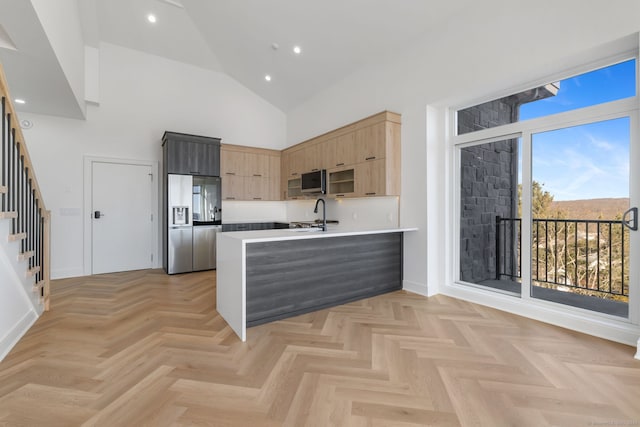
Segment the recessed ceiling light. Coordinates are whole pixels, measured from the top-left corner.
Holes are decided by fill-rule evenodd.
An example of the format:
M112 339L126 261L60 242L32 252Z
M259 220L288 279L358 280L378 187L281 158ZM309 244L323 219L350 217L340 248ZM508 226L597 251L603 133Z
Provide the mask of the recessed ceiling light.
M271 77L268 73L267 75L264 76L266 77L264 77L267 82L270 82L272 78Z
M301 47L299 46L294 46L293 48L293 52L296 54L300 54L301 52Z
M25 104L26 102L26 101L22 99L17 98L13 100L15 101L15 102L19 104Z
M154 14L150 14L148 15L147 16L147 20L151 23L156 23L157 21L157 19L155 15Z

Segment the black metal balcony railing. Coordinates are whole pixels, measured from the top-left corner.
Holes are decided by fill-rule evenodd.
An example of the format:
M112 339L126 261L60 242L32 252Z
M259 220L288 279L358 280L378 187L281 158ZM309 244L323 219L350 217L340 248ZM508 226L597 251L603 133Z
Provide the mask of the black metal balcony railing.
M628 297L629 269L628 265L629 243L628 230L620 220L535 219L534 219L532 223L531 266L532 284L540 286L562 286L583 290L588 294L612 297L617 296ZM514 279L522 277L521 266L521 218L504 218L497 216L496 221L496 279L500 281L503 277Z

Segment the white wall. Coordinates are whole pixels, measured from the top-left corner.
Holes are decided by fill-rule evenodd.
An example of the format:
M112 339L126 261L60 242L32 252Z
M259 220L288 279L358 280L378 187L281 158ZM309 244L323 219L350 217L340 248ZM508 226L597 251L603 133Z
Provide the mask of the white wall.
M37 319L41 310L38 306L38 295L34 295L31 291L35 280L26 276L27 265L25 261L18 261L19 242L10 242L3 238L0 242L0 362L11 349ZM10 232L11 220L0 220L0 236L7 236Z
M85 77L84 46L78 4L78 0L31 0L32 4L45 31L57 58L81 110L85 112L84 96L85 92Z
M286 122L285 114L226 75L108 44L101 44L100 49L100 106L88 105L86 121L31 114L21 114L21 118L29 118L35 125L24 132L47 208L52 211L52 275L55 278L83 275L83 156L97 156L127 159L161 161L161 138L164 130L219 137L226 143L274 148L283 148L285 140Z
M446 201L448 177L444 106L470 103L583 63L589 55L587 51L640 30L640 3L635 0L621 0L614 2L573 0L555 1L516 2L508 0L486 0L475 4L448 22L443 22L414 44L392 56L380 57L377 64L361 69L289 113L287 119L287 137L290 145L383 110L390 110L402 114L402 171L401 226L416 226L421 230L405 240L405 280L421 287L424 293L436 293L441 282L447 275L441 253L449 247L449 236L444 227L451 220ZM428 110L430 105L439 107Z

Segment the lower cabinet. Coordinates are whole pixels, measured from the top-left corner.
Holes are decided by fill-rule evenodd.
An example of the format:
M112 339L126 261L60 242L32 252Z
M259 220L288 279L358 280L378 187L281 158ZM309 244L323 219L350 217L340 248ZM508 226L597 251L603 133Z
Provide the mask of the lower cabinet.
M246 314L247 326L252 326L309 312L401 289L402 285L402 233L385 233L380 234L248 243L246 247Z

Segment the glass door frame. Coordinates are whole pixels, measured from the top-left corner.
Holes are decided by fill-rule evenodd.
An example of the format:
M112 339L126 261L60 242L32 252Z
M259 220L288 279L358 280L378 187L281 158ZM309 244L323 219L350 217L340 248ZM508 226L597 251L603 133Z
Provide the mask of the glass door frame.
M568 313L573 312L595 318L604 318L640 325L640 231L630 233L629 316L624 318L550 302L531 297L531 260L532 223L531 204L532 161L532 135L539 133L597 122L626 117L630 119L629 163L630 207L640 207L640 167L632 167L640 164L640 153L638 107L638 96L617 101L535 119L505 125L451 137L454 163L453 171L453 214L452 277L454 283L467 286L482 287L460 280L460 228L461 208L460 204L461 172L461 148L508 139L521 137L522 179L521 204L522 208L521 259L521 270L522 274L520 299L524 302L543 305L551 304L556 308L561 307ZM451 122L455 127L455 119ZM488 294L494 292L487 289Z

